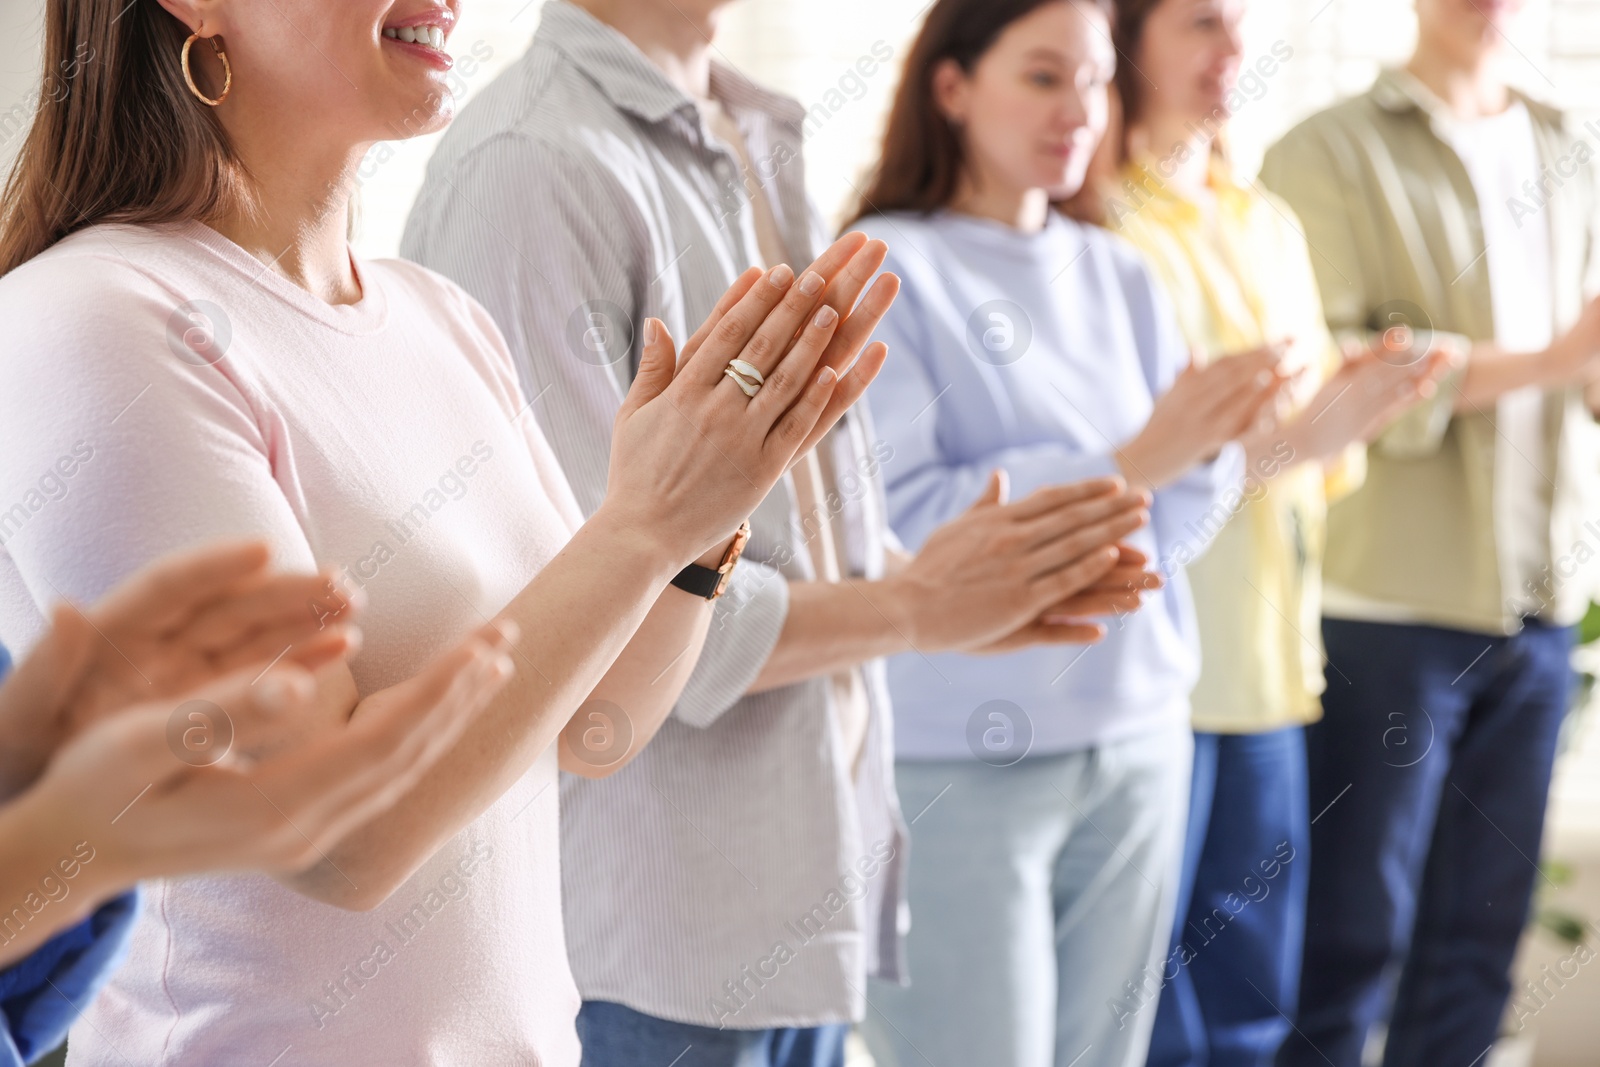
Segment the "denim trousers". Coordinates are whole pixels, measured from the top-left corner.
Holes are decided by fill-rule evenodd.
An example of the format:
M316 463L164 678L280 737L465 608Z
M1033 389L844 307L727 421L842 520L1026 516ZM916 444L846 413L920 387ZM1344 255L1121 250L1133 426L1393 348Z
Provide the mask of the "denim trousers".
M848 1025L840 1024L817 1027L757 1030L718 1029L660 1019L616 1003L601 1001L584 1001L576 1023L582 1048L582 1067L843 1067Z
M1304 967L1296 1027L1279 1057L1281 1067L1358 1067L1370 1030L1387 1020L1384 1067L1481 1067L1497 1034L1510 987L1509 973L1535 885L1546 801L1559 728L1571 699L1571 630L1530 621L1512 637L1432 627L1329 619L1323 628L1328 667L1323 720L1307 729L1313 848Z
M1298 991L1309 867L1309 823L1304 728L1297 726L1250 734L1197 733L1182 888L1148 1060L1149 1067L1271 1067L1289 1031Z
M901 761L895 770L903 810L910 821L908 987L870 981L863 1033L880 1067L1143 1067L1178 888L1192 757L1191 733L1185 724L1175 725L1084 750L1031 756L1012 766L993 767L977 761Z

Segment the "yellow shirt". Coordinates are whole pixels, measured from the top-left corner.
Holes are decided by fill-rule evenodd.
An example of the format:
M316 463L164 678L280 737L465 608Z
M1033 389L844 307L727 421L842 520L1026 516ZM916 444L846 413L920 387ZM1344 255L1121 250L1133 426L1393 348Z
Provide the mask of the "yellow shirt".
M1320 695L1324 687L1320 633L1321 572L1328 495L1346 493L1361 481L1364 452L1358 448L1328 470L1312 462L1286 468L1285 458L1264 457L1248 474L1242 506L1202 557L1188 566L1201 634L1202 672L1192 700L1195 729L1207 732L1252 733L1310 722L1320 717ZM1307 246L1289 209L1281 201L1238 183L1220 161L1213 164L1208 183L1213 199L1203 206L1173 191L1155 168L1131 163L1108 203L1108 225L1143 251L1171 299L1184 335L1201 360L1237 354L1286 337L1294 342L1285 362L1308 369L1289 398L1289 408L1303 407L1338 364L1339 355L1327 329Z

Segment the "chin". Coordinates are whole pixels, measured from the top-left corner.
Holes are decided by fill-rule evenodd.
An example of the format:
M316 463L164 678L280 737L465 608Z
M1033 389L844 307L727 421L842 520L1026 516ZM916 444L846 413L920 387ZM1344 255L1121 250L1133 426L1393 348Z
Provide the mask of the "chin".
M1065 171L1057 170L1049 180L1040 182L1038 186L1046 189L1051 200L1058 201L1069 199L1075 196L1083 189L1087 176L1087 163L1083 165L1075 165Z
M453 93L447 88L441 86L424 94L410 97L416 103L408 110L388 113L383 124L387 132L385 139L400 139L438 132L447 127L454 117L456 110L456 103Z
M1029 183L1030 188L1045 189L1052 200L1058 200L1074 195L1081 185L1081 177L1075 182L1071 173L1064 173L1057 167L1052 171L1037 173Z

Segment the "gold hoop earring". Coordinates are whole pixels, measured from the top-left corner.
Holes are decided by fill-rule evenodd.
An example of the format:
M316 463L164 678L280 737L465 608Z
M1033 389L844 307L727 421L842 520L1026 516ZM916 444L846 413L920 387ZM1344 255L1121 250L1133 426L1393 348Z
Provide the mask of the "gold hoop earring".
M214 100L205 96L198 87L190 68L190 52L195 41L201 39L197 33L191 35L184 43L181 56L181 67L187 85L192 94L202 102L212 107L217 107L225 100L231 91L232 77L231 66L226 54L215 37L207 39L223 66L225 77L225 82L220 96Z

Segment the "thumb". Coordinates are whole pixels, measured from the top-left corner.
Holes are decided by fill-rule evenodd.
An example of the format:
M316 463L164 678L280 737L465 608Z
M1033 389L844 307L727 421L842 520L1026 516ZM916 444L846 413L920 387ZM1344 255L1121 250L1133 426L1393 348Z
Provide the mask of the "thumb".
M969 510L976 511L987 507L1003 505L1008 500L1009 480L1006 471L1001 468L997 468L992 471L982 494Z
M638 370L623 403L621 414L630 414L658 396L673 382L676 371L676 352L674 343L664 324L658 318L646 318L643 327L643 349Z

